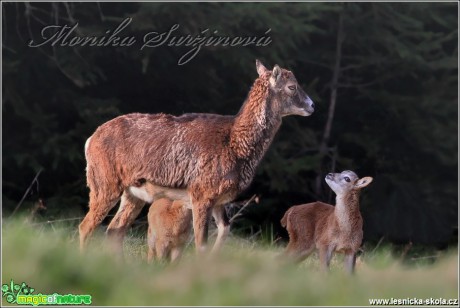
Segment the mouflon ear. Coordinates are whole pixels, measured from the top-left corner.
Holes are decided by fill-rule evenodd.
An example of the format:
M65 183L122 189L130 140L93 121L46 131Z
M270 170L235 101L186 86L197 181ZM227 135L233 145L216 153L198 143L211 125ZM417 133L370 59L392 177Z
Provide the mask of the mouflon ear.
M264 65L257 59L256 60L256 67L259 77L263 75L268 71Z
M354 186L356 187L354 188L358 188L360 189L365 187L369 185L373 180L373 178L371 177L364 177L358 180L357 180Z
M276 80L274 81L278 81L281 76L281 68L277 65L275 65L272 72L272 77Z
M281 68L277 65L275 65L272 71L272 74L270 78L270 83L272 86L272 87L276 86L276 85L280 79L281 75Z

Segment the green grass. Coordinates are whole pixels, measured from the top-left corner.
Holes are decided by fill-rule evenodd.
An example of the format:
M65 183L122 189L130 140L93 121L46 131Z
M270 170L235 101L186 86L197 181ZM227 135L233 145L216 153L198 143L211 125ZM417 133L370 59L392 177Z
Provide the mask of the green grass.
M147 264L145 260L146 250L145 238L130 235L125 242L125 262L117 261L104 246L101 234L94 237L87 253L81 255L78 250L77 236L74 227L34 228L18 222L4 220L2 230L2 283L9 283L11 279L18 283L24 282L35 289L34 294L69 294L91 294L93 305L146 306L215 305L334 305L369 306L369 298L458 298L458 255L456 251L444 253L433 264L419 263L409 266L403 264L393 257L389 249L383 248L364 255L357 266L357 273L353 276L346 275L341 264L341 256L335 255L330 273L326 274L319 271L318 261L315 254L298 266L276 257L283 251L283 247L277 247L230 237L219 256L196 256L191 246L187 251L182 260L175 265ZM2 296L2 305L8 304Z

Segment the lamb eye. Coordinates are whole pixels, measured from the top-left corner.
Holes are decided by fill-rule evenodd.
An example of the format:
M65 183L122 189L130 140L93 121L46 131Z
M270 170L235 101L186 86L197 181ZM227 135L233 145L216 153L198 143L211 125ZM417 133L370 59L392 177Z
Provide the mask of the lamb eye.
M293 91L295 91L296 87L297 86L292 85L287 87L289 88L289 89Z
M344 178L346 182L350 182L350 178L348 177L346 177Z

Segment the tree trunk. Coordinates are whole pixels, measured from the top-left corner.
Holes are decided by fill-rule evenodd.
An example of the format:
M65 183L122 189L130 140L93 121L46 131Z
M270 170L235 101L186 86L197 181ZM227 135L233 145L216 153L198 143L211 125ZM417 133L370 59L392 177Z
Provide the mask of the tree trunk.
M321 195L321 186L324 176L322 173L322 166L324 158L328 152L328 143L332 127L334 117L337 98L338 81L339 81L341 66L342 49L342 45L344 40L343 23L344 15L344 9L342 9L339 14L336 47L336 51L335 62L333 70L333 74L331 82L331 92L330 101L327 120L321 142L319 148L319 162L315 184L315 193L319 198Z

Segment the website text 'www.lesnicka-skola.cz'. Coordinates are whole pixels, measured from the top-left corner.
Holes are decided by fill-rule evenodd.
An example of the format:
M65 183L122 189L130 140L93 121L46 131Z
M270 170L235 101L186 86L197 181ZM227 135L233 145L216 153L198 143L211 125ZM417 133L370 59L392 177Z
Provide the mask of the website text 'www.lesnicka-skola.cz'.
M392 298L378 299L374 298L369 300L369 304L377 306L396 305L437 305L435 306L442 305L453 305L458 306L458 299L433 298L424 298L426 299L418 298Z

